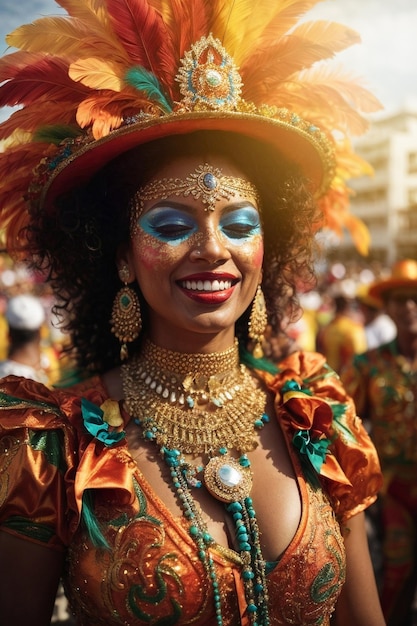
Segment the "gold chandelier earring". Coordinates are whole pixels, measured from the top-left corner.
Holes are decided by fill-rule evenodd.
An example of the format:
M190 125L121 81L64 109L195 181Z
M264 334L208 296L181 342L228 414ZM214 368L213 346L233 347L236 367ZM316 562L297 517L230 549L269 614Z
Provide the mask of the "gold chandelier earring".
M264 334L266 330L268 321L267 316L265 299L260 285L259 284L252 305L248 327L248 336L254 343L252 353L255 358L262 358L264 355L262 344L264 340Z
M127 359L128 355L127 343L136 340L140 333L142 328L142 322L139 299L137 293L127 285L130 273L128 266L123 266L119 271L119 276L124 285L117 293L113 304L111 320L111 331L117 338L121 342L120 357L122 361Z

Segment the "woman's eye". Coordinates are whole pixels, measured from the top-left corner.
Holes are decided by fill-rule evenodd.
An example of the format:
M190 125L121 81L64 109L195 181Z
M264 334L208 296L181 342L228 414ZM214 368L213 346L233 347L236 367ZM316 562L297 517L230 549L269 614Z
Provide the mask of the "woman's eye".
M253 234L256 229L251 225L245 224L234 224L223 227L223 231L228 235L232 237L241 238L249 236Z
M158 208L142 216L139 221L139 225L143 228L144 231L160 239L168 241L182 239L186 237L195 230L195 225L193 221L176 210Z
M188 233L193 230L190 226L183 224L174 224L162 224L154 227L153 229L156 234L169 238L175 238L183 235Z
M226 218L222 221L221 228L226 235L231 238L246 238L261 233L261 226L258 212L254 209L243 209L226 216Z

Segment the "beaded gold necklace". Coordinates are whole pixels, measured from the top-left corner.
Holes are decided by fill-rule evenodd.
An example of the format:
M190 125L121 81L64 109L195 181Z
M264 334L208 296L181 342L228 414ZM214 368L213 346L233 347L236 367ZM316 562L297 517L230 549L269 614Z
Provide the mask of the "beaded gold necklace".
M146 339L140 353L122 367L122 379L126 408L140 428L144 439L154 441L159 446L162 457L169 467L174 487L185 516L190 522L189 531L197 546L199 557L205 568L213 590L217 625L222 626L221 600L214 563L208 549L214 542L208 531L192 495L190 487L201 487L204 482L197 477L203 471L205 486L213 496L223 502L234 520L236 537L242 562L242 576L247 604L247 611L251 625L268 626L269 622L265 565L260 546L260 534L250 493L252 482L250 462L246 454L257 446L256 428L261 428L268 419L265 414L266 394L256 383L246 367L240 364L237 339L231 348L219 353L197 354L178 353L161 348ZM204 466L195 466L184 458L184 453L209 459ZM233 450L241 455L237 460L228 450Z
M260 420L265 408L265 393L257 387L247 368L239 363L238 344L223 352L206 354L188 354L173 352L156 346L146 340L141 353L123 367L124 392L130 412L140 420L149 438L155 438L158 445L173 448L179 447L183 453L195 455L212 451L224 446L246 453L256 447L255 425L261 426Z

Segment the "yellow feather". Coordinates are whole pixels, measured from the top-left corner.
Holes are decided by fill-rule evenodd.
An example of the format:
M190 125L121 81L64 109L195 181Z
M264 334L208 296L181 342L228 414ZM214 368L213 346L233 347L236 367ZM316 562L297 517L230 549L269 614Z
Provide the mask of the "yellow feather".
M335 52L341 51L361 41L359 34L354 30L344 25L338 23L319 20L312 22L306 22L299 25L292 31L292 35L298 37L307 39L318 44L324 48L328 48L329 52L329 56L333 56Z
M67 11L69 15L81 19L90 25L94 24L96 29L100 25L107 29L109 25L109 22L107 10L104 0L56 0L59 5Z
M86 24L75 18L71 19L60 17L48 17L37 20L31 24L21 26L6 37L6 42L11 46L32 53L41 52L62 57L67 59L84 57L94 54L98 54L102 57L127 60L127 56L123 48L113 34L104 30L100 27L95 31L89 23Z
M222 40L223 44L230 55L234 58L235 62L239 65L255 50L261 48L268 49L273 41L277 43L281 37L293 27L301 15L314 6L321 0L284 0L271 2L271 0L257 0L255 6L253 0L235 0L231 5L221 0L217 0L214 12L213 34Z
M23 25L15 30L6 37L7 45L30 52L45 52L55 55L70 55L72 51L80 46L80 41L87 32L84 26L78 22L67 18L55 17L50 17L37 20L30 24Z
M125 71L124 67L115 63L104 61L98 58L81 59L71 64L69 68L69 75L72 80L79 82L90 88L99 90L106 89L119 92L123 89L124 85L123 79Z
M0 153L4 152L7 149L21 145L26 144L30 142L32 137L32 133L27 132L18 128L10 135L6 139L0 140Z

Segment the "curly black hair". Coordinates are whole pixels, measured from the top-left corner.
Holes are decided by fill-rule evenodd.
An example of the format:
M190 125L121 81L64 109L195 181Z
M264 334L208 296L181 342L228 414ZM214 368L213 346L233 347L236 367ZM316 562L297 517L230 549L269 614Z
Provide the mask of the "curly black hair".
M315 251L314 227L320 220L319 210L306 181L294 165L287 163L273 148L254 140L226 132L200 131L190 134L160 139L130 151L111 162L81 188L74 188L56 201L54 212L45 213L41 210L33 212L31 222L25 234L31 266L43 272L55 292L57 313L64 313L65 329L70 333L72 350L79 368L90 373L101 373L120 364L120 343L111 332L110 318L115 295L121 286L115 260L119 245L129 240L130 200L134 192L167 163L179 156L223 155L230 158L248 177L260 192L264 239L263 287L270 324L275 334L280 334L282 320L291 318L299 312L295 293L300 284L313 284ZM249 315L249 309L237 322L236 331L241 341L247 341L247 323ZM145 302L135 284L142 307L144 330L147 323ZM140 347L139 339L129 347L130 353Z

